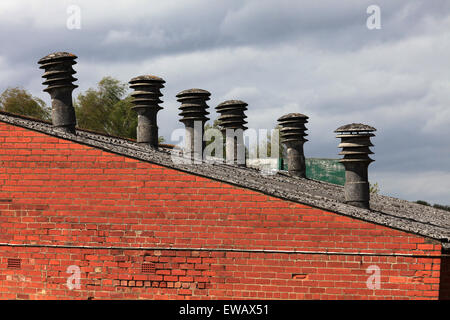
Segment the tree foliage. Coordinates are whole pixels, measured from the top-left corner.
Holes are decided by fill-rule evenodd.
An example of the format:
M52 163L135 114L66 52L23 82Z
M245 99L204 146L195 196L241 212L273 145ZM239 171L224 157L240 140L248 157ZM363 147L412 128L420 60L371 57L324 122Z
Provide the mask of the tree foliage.
M450 206L448 205L435 204L433 205L425 201L421 200L417 200L416 203L423 205L430 206L434 207L434 208L443 210L450 211Z
M0 96L0 110L5 111L11 113L18 114L42 120L50 120L50 111L43 100L33 96L24 89L18 87L14 88L9 88L4 91Z
M377 182L373 183L375 184L369 183L370 187L369 185L369 190L370 194L377 194L379 193L379 189L380 189L378 184Z
M98 84L98 88L94 89L90 88L85 93L79 94L74 104L77 120L78 128L87 129L111 135L135 139L136 137L137 116L135 112L131 109L133 105L131 96L126 96L127 89L127 85L114 78L108 77L104 77Z
M77 127L119 137L136 139L137 115L132 109L133 105L131 96L127 95L127 84L111 77L104 77L98 84L97 88L91 88L84 92L78 95L74 102L74 106L77 119ZM44 101L38 98L33 96L25 90L20 88L9 88L0 95L0 110L43 120L51 120L51 108L47 107ZM164 141L164 137L159 137L159 143Z

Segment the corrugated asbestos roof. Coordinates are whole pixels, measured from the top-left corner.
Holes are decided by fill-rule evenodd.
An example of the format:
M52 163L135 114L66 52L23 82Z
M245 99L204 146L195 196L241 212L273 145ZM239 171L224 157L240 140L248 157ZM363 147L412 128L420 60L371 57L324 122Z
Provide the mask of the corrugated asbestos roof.
M371 195L370 210L363 209L345 204L343 186L307 179L294 178L282 172L272 175L263 175L259 170L223 164L205 162L201 164L179 164L172 162L170 150L162 148L155 150L127 139L118 138L83 130L78 130L76 135L64 133L56 129L49 123L21 116L0 112L0 121L75 142L167 167L257 191L272 196L292 201L355 218L400 230L431 238L442 242L445 248L450 248L450 212L391 197L379 195Z

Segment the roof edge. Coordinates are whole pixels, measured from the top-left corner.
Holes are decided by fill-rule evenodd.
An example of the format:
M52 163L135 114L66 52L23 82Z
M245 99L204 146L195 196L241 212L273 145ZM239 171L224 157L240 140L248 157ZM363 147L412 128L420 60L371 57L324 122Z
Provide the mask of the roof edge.
M364 209L352 206L330 198L315 195L307 192L309 190L302 190L301 195L293 193L284 192L279 186L287 185L291 187L294 182L299 183L320 185L325 183L315 180L294 178L281 174L271 177L271 183L267 183L268 177L263 177L258 170L249 168L242 168L230 165L207 163L188 165L174 164L167 150L157 150L139 144L133 140L116 137L81 129L77 130L77 134L66 133L56 129L48 122L31 118L8 113L0 112L0 121L59 138L82 144L109 152L132 158L191 174L248 189L285 200L305 205L326 211L410 233L433 239L443 243L449 243L450 249L450 234L449 230L440 226L434 226L408 218L395 216L385 212ZM246 175L235 178L236 174L235 170L245 170ZM342 186L326 184L331 189L342 190ZM377 196L392 199L396 199L385 196Z

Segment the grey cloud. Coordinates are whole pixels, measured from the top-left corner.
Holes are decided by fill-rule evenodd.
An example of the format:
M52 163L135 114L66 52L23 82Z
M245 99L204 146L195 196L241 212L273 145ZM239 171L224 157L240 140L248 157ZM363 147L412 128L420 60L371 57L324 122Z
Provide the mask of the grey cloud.
M11 59L23 61L30 57L31 52L44 52L60 48L77 49L92 58L115 61L133 58L140 59L164 55L231 46L250 45L266 46L284 42L297 41L309 46L313 45L325 50L353 50L373 42L399 38L423 32L425 20L442 16L449 4L443 0L424 4L420 1L404 2L381 1L383 29L378 32L369 32L365 26L366 15L365 10L371 1L348 1L337 4L332 0L317 2L252 0L244 2L236 1L213 3L207 1L185 2L174 2L168 1L166 6L153 2L131 1L129 7L116 1L73 1L81 7L82 30L67 30L66 25L68 2L36 1L32 9L28 8L30 2L22 1L12 13L16 16L0 22L0 28L11 32L0 34L0 41L9 43L8 50ZM14 22L13 27L7 24ZM51 46L47 43L51 38Z
M449 204L447 183L432 189L430 182L450 174L448 163L450 155L450 103L448 70L450 66L450 3L446 1L377 1L382 11L382 29L371 31L366 28L366 9L373 1L271 1L265 0L212 2L208 1L6 1L0 2L0 91L9 86L22 85L49 103L48 95L42 92L41 74L36 61L52 51L69 51L78 55L77 74L79 88L75 91L75 95L95 85L103 76L111 75L125 82L136 75L149 73L161 76L166 80L163 108L158 115L160 131L168 140L173 129L179 127L176 93L186 88L199 87L211 91L211 119L216 117L214 107L225 99L236 98L249 102L248 125L255 128L273 128L279 115L290 112L301 112L310 116L308 143L304 145L307 156L338 158L338 142L333 132L338 126L352 122L366 122L378 128L374 141L375 161L371 166L370 175L380 184L383 191L412 200L428 197L431 201ZM65 26L67 4L79 4L82 10L82 30L68 30Z

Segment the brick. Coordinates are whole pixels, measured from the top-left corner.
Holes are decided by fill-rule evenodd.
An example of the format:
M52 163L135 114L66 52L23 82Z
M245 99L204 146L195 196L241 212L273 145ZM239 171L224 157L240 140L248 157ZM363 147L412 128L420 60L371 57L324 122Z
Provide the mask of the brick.
M450 297L449 261L440 261L441 245L436 241L276 198L253 191L132 159L0 122L0 242L17 242L59 245L138 247L160 247L160 250L132 250L0 247L0 299L96 298L131 299L147 298L151 299L204 298L220 299L239 298L262 299L358 299L373 298L390 299ZM293 250L308 251L357 251L387 253L426 254L434 258L327 255L292 255L268 253L242 253L238 249ZM69 275L66 271L69 265L79 265L82 270L82 289L70 291L65 285ZM367 267L374 264L381 268L382 290L370 290L366 288ZM22 270L7 269L7 258L22 258ZM144 262L156 264L155 274L143 274L141 267ZM238 252L207 251L207 248L232 248ZM205 250L166 250L171 247L200 248Z

